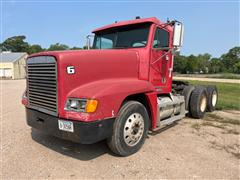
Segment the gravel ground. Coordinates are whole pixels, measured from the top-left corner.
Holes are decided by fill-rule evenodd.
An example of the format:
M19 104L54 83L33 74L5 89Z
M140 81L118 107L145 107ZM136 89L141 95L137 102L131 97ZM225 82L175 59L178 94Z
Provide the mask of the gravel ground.
M25 80L5 80L0 82L3 86L3 90L1 95L3 102L1 118L1 152L2 158L1 165L1 179L54 179L58 178L65 179L98 179L102 178L109 179L116 179L129 178L133 179L158 178L167 178L171 179L180 178L208 178L215 179L219 178L230 179L240 179L239 126L240 113L238 111L224 112L218 112L214 113L205 120L197 120L186 118L170 128L154 135L150 135L140 152L126 158L114 156L107 147L104 141L90 145L83 145L70 142L53 137L45 135L32 129L26 125L24 108L20 102L25 85ZM232 119L229 123L225 121ZM230 118L225 120L223 117Z

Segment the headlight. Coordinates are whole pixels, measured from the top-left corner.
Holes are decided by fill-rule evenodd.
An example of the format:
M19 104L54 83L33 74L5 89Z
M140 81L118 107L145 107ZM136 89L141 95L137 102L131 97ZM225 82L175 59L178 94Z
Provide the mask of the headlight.
M72 98L68 98L64 109L70 111L83 112L92 113L90 112L95 112L98 104L98 101L97 100L89 99L84 99Z

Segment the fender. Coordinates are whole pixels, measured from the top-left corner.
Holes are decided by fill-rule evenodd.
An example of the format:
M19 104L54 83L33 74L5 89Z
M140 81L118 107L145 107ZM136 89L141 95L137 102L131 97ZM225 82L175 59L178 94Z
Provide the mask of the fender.
M157 93L155 92L149 92L151 93L147 93L145 94L147 98L150 109L151 115L151 128L154 129L157 127L157 122L159 115L157 100Z
M82 113L76 112L64 111L65 113L63 114L64 118L77 120L84 121L93 121L105 119L112 118L116 117L123 101L127 96L139 93L143 93L152 92L155 90L151 83L147 81L130 78L125 78L121 79L108 79L96 81L86 84L75 89L68 93L67 97L85 98L94 99L98 100L98 106L96 112L92 113Z

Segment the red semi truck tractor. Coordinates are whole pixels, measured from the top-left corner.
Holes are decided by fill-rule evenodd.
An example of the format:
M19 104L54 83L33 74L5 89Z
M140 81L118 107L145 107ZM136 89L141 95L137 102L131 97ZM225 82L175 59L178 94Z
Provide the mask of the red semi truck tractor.
M143 145L148 133L159 130L188 115L194 118L202 118L206 111L214 111L218 96L216 86L191 86L184 82L172 80L174 54L178 53L182 45L183 31L183 24L177 21L169 21L164 23L155 18L137 18L133 20L118 22L94 30L94 40L90 49L84 50L55 51L38 53L29 56L27 60L27 87L22 100L26 108L27 124L33 128L60 138L85 144L90 144L103 140L107 140L107 144L113 152L121 156L128 156L138 151Z

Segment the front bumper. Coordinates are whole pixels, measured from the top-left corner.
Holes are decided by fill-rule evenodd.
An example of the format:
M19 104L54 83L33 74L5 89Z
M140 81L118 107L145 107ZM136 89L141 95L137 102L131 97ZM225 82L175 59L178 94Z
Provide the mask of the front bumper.
M112 118L104 120L100 120L92 122L88 122L72 121L74 128L74 132L68 132L60 130L59 131L58 124L58 119L61 119L60 118L40 112L32 109L26 108L26 112L27 124L32 127L48 134L64 139L84 144L91 144L100 141L109 137L112 135L113 129L114 118ZM60 120L64 120L68 121L70 120L62 119Z

